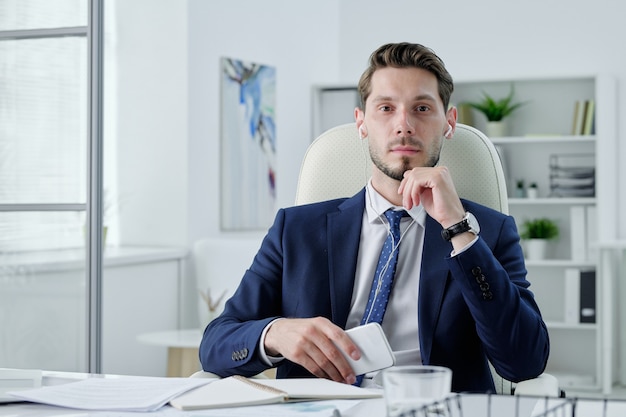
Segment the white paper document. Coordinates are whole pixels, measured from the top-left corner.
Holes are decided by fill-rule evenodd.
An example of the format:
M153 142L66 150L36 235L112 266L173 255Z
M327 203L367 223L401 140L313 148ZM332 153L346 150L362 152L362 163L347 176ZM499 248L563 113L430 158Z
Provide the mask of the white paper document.
M187 378L133 377L122 376L113 378L89 378L75 382L20 391L15 391L8 393L19 399L32 402L85 410L136 411L153 411L158 409L175 397L189 390L212 382L215 379Z

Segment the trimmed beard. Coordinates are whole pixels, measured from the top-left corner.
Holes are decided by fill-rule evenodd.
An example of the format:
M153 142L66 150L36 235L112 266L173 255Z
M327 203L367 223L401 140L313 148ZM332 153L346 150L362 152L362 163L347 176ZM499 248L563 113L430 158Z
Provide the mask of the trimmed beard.
M403 157L401 163L402 163L400 168L395 169L388 165L383 162L378 156L370 147L370 156L374 165L384 174L389 177L393 179L398 181L402 181L404 177L404 173L412 168L408 157ZM440 156L441 146L438 151L435 155L430 155L430 157L423 166L426 167L432 167L436 166L439 161Z

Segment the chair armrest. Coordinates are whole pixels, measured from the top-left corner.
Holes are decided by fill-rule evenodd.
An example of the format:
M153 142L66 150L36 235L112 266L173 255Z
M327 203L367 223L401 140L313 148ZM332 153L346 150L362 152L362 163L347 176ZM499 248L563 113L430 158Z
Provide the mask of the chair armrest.
M536 378L519 382L516 385L514 395L542 396L559 397L561 392L557 378L551 374L543 373Z

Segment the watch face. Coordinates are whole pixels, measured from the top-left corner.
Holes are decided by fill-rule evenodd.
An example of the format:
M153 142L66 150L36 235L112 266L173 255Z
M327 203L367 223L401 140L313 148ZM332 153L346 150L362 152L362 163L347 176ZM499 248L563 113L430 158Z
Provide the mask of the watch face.
M475 234L479 234L480 230L480 226L477 220L473 214L469 212L467 213L467 217L468 223L470 227L470 231Z

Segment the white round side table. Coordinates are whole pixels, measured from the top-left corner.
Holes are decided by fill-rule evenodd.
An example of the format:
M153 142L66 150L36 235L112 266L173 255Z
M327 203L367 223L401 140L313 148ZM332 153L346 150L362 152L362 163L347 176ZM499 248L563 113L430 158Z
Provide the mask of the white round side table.
M201 366L199 360L199 347L202 336L202 329L185 329L183 330L165 331L139 334L136 339L142 343L159 346L168 347L167 377L187 377L200 370Z

